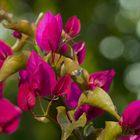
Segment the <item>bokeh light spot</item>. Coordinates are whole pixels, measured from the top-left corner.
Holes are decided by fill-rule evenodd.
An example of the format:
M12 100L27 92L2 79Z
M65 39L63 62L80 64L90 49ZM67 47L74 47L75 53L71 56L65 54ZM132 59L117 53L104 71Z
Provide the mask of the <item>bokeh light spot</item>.
M108 37L107 37L102 40L99 47L100 49L101 54L105 57L109 59L116 59L120 57L123 53L124 49L124 46L122 42L119 38L112 36Z
M140 0L120 0L120 5L124 8L128 10L139 9L140 7Z
M135 93L140 93L140 63L136 63L134 64L130 64L132 65L128 66L124 74L124 83L126 88L131 91Z
M128 37L125 41L125 47L124 54L123 55L126 60L134 62L139 61L140 61L140 57L139 52L140 54L140 42L134 38L130 37Z

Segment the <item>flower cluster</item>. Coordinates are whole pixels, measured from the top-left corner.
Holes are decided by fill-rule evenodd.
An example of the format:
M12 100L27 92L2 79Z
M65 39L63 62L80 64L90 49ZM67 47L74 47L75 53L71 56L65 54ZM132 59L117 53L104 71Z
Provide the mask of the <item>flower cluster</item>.
M95 118L103 115L105 111L113 115L117 120L117 125L122 131L114 137L123 140L140 140L140 102L139 100L132 103L124 110L121 117L119 116L113 103L108 93L111 87L112 81L115 76L115 70L113 69L93 73L89 74L86 69L82 68L81 64L84 62L86 55L86 43L83 41L77 42L75 41L80 32L81 28L80 20L75 16L70 17L63 29L63 24L61 14L54 15L49 11L44 14L39 20L37 24L30 23L23 21L19 21L18 26L8 26L13 30L13 36L20 42L12 47L5 43L4 41L0 40L0 133L12 133L16 131L19 125L20 119L22 112L29 111L33 116L36 119L43 122L47 119L58 123L61 122L58 115L63 115L65 126L62 130L65 129L62 139L66 139L70 134L69 133L79 126L83 127L83 124L78 124L82 118L85 122L84 126L88 125L89 122L94 121ZM19 80L19 84L17 96L17 106L14 105L6 99L3 93L4 82L11 74L18 72ZM31 51L26 51L22 48L29 38L35 44ZM39 115L34 111L38 105L38 101L43 114ZM106 135L104 133L105 138L101 137L104 130L98 138L100 140L107 140ZM59 110L58 106L64 106L67 112L65 114L63 109ZM45 110L42 104L42 99L47 102ZM71 128L67 132L66 124ZM6 23L10 25L15 23ZM64 125L60 124L62 128ZM108 140L112 140L110 137ZM23 62L19 60L24 60ZM85 120L84 118L85 113Z

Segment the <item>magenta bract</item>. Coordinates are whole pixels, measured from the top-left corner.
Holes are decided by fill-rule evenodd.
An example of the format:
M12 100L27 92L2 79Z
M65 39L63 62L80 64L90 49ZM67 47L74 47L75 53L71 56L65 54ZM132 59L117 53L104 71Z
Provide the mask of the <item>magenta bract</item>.
M104 111L96 107L95 107L88 105L82 105L82 107L81 105L75 113L75 117L76 121L85 111L87 118L87 120L90 121L97 117L101 116L102 115Z
M34 52L33 51L28 61L27 68L27 74L29 83L34 90L36 90L36 93L37 91L39 95L44 96L50 95L53 91L56 84L56 77L54 72L51 66L47 63Z
M65 55L67 53L68 49L68 44L64 43L60 48L60 53L61 55Z
M78 16L73 16L71 17L70 17L66 23L65 28L65 32L71 36L72 37L78 35L81 29L81 27L80 20L76 17Z
M75 113L75 117L76 121L85 111L87 118L88 121L91 120L96 117L101 115L103 111L102 111L99 109L95 107L93 107L89 105L82 105L82 107L81 105ZM82 93L81 89L79 87L76 83L72 83L71 85L71 89L69 94L67 95L66 102L70 108L76 108L77 104L78 106L78 101L80 96Z
M46 12L48 13L45 13L43 17L40 21L37 27L36 34L36 40L39 46L40 47L48 52L51 51L55 52L58 48L60 44L61 40L62 26L62 19L60 14L55 15L57 16L52 15L52 13L50 12Z
M14 35L12 36L18 39L21 39L22 35L21 33L17 31L13 31L12 35Z
M0 82L0 99L3 95L3 84L4 83Z
M70 75L66 75L60 78L55 86L53 93L53 95L61 96L64 95L69 94L70 90L71 83L71 79Z
M121 140L140 140L140 136L136 135L132 136L123 136L120 138L118 139Z
M18 95L18 106L24 111L28 111L33 109L36 103L36 97L34 91L32 91L32 88L31 90L29 86L26 82L25 84L21 84L19 88Z
M105 90L106 91L108 91L114 76L115 76L115 71L113 70L107 70L109 71L100 72L92 74L91 75L89 81L90 81L89 84L89 88L90 90L94 90L97 87L99 87ZM76 120L85 112L87 116L87 120L89 121L92 120L92 119L102 115L104 111L96 107L95 107L88 105L83 105L79 107L75 113L75 116ZM74 83L71 85L71 89L70 94L67 99L66 101L68 105L72 108L75 108L77 106L78 102L78 100L82 92L78 86L78 85ZM96 84L94 83L97 82ZM100 84L97 84L98 83Z
M9 45L4 42L5 41L0 40L0 68L1 68L4 62L7 57L13 54L12 50ZM0 97L2 97L3 91L3 84L4 83L0 82Z
M12 50L9 46L9 45L4 42L5 41L0 40L0 69L3 64L5 59L10 55L12 55Z
M36 96L61 96L68 93L70 90L71 80L70 75L65 75L67 76L61 77L57 82L55 74L51 66L42 59L33 51L34 52L32 52L27 64L27 68L24 70L20 71L20 78L18 96L18 104L23 111L28 111L34 108L36 101Z
M67 93L66 102L70 108L75 108L77 106L78 102L78 100L82 92L78 85L77 84L73 82L72 84L71 82L71 89L69 93L68 95Z
M124 111L122 115L119 124L120 122L120 124L126 131L131 132L132 132L137 135L140 135L140 100L136 100L138 101L135 101L128 105Z
M17 107L15 106L7 100L3 98L0 98L0 132L4 133L8 133L9 134L15 132L19 125L21 113L21 110Z
M84 62L86 54L86 51L85 42L77 42L79 43L75 43L72 47L74 51L77 56L79 64L82 64Z
M115 70L113 69L111 70L109 70L101 72L97 72L90 75L89 82L89 88L90 90L94 90L96 87L100 87L101 88L107 92L108 92L109 89L113 79L115 75Z
M48 64L44 61L33 51L31 54L27 64L27 68L24 70L20 71L20 78L18 94L18 104L20 108L24 111L27 111L33 109L35 105L36 101L36 97L37 95L42 96L46 96L52 93L53 90L56 83L56 80L54 72L50 65Z

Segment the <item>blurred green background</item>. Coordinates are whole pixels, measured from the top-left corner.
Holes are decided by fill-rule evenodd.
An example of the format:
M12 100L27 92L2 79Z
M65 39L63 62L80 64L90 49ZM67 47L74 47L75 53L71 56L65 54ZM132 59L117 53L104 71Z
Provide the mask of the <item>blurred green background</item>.
M60 12L63 17L64 24L68 18L73 15L77 15L81 19L82 28L81 33L78 40L85 40L87 45L87 53L85 62L83 66L89 70L89 72L102 71L108 69L114 68L116 71L116 76L113 82L110 94L114 102L118 109L120 114L129 102L140 98L140 0L0 0L0 9L4 9L14 14L15 19L27 19L34 22L40 12L44 12L50 10L54 13ZM60 140L60 129L53 124L47 124L49 125L42 124L32 119L31 115L28 113L23 113L21 122L20 126L18 130L15 134L9 135L0 134L0 140ZM18 79L13 76L8 80L6 84L5 95L9 97L12 101L16 103L17 85L18 85L17 81ZM5 40L12 45L15 41L11 35L11 31L4 29L0 24L0 38ZM104 120L114 120L109 114L104 114L104 116L95 120L93 124L97 127L104 126Z

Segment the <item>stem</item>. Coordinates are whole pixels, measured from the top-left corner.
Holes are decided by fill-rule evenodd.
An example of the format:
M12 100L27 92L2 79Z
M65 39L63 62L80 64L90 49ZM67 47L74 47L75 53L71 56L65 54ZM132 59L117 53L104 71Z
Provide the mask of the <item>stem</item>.
M38 96L38 99L40 107L43 113L44 115L45 113L45 111L42 104L41 100L41 96Z
M16 41L16 42L12 48L13 51L16 52L20 51L24 46L26 42L29 38L29 36L25 35L23 35L21 39Z
M34 47L37 53L41 56L42 56L42 52L40 48L35 44Z
M81 132L79 128L78 128L76 129L75 129L73 133L74 133L74 134L77 138L79 140L84 140L84 137Z
M49 112L50 108L55 97L54 95L53 97L49 103L48 104L47 109L45 115L47 116Z

